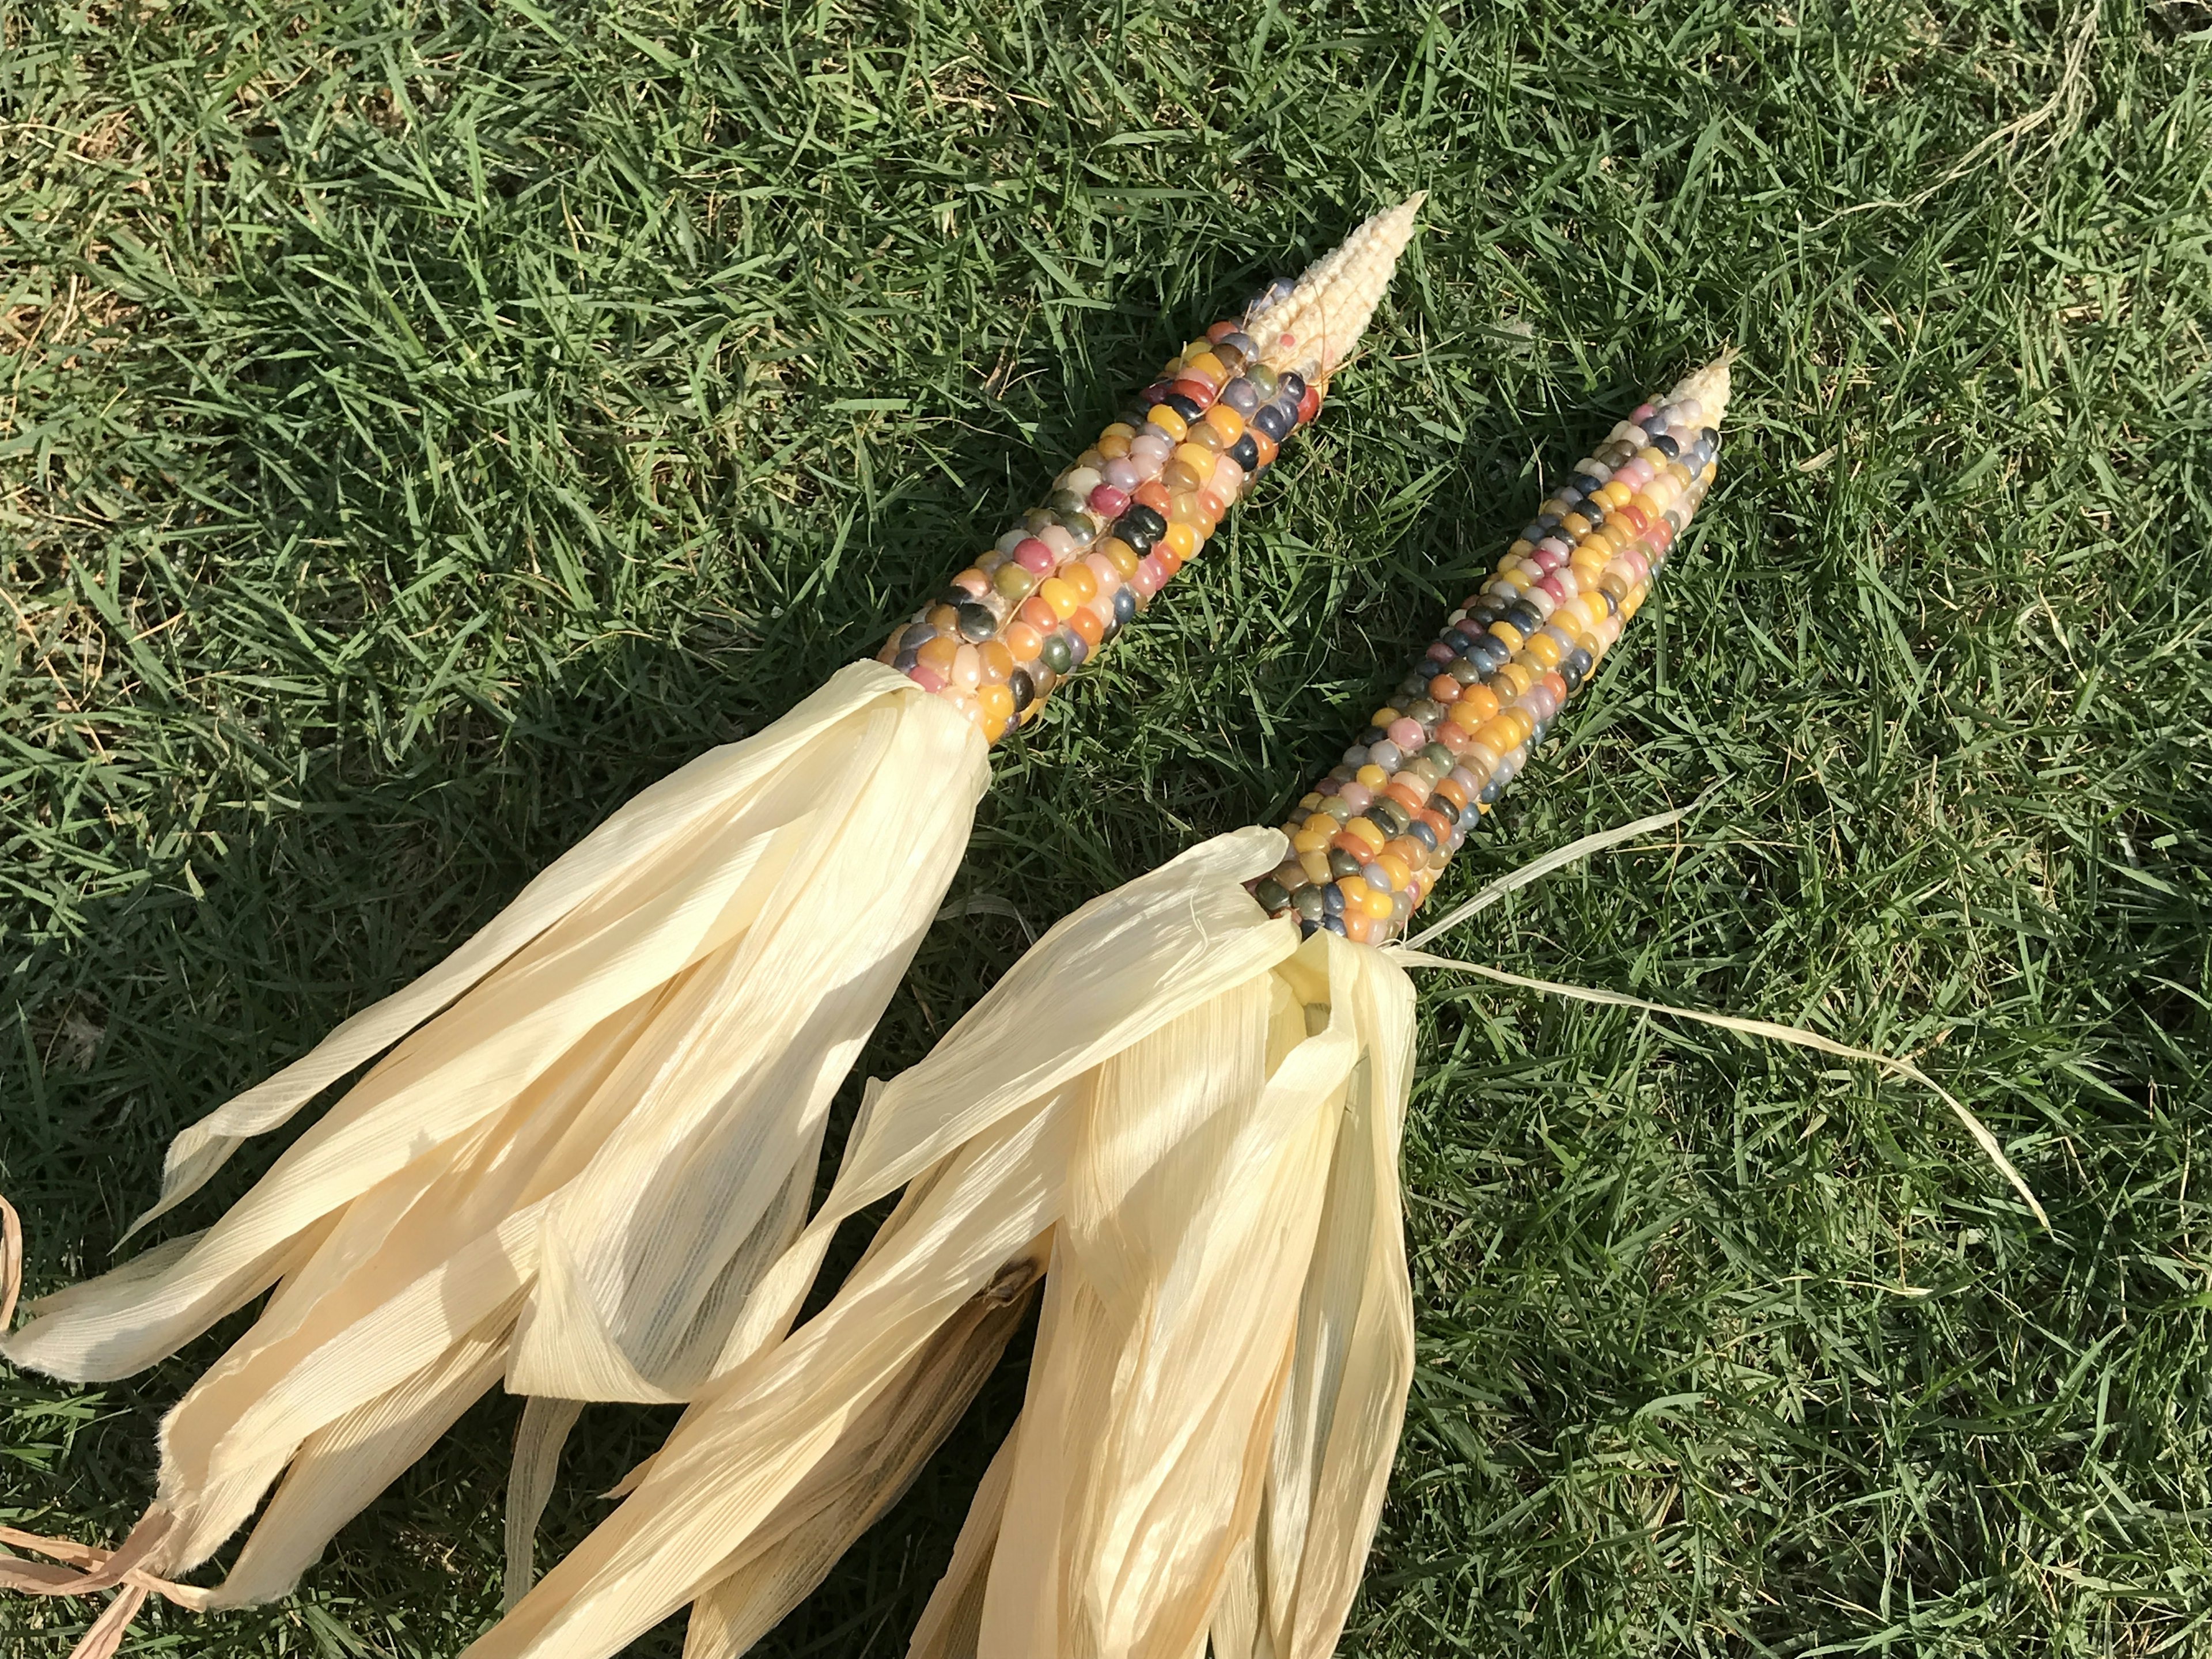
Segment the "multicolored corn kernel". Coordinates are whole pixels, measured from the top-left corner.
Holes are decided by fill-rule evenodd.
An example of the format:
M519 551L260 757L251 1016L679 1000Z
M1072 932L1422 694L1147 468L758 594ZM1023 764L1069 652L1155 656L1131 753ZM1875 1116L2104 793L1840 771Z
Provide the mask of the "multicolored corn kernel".
M1471 830L1480 823L1634 615L1712 483L1730 384L1725 357L1691 374L1662 398L1638 406L1549 498L1505 552L1491 580L1461 606L1340 764L1303 798L1285 825L1291 856L1251 890L1270 915L1295 915L1307 934L1324 929L1378 945L1398 937Z
M882 658L928 690L945 696L993 741L1039 712L1058 682L1115 635L1206 543L1223 517L1318 408L1318 391L1297 374L1246 374L1259 366L1259 349L1235 322L1218 322L1164 366L1158 379L1057 478L1045 502L1027 513L887 641Z
M1318 414L1327 379L1357 345L1410 234L1419 197L1368 222L1295 283L1278 283L1255 301L1249 315L1267 319L1264 343L1237 321L1218 321L1164 365L1158 380L1057 478L1044 503L1029 512L887 640L879 658L960 709L991 743L1038 714L1058 682L1115 635L1208 541L1224 514L1277 459L1284 445Z

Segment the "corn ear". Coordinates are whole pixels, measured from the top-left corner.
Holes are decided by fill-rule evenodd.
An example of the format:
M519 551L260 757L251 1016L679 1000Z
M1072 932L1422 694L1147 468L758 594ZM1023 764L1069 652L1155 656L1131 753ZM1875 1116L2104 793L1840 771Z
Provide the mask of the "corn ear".
M490 1386L531 1396L518 1443L507 1540L512 1593L529 1579L534 1527L580 1401L689 1400L781 1336L819 1260L819 1241L799 1237L830 1098L940 903L987 780L986 746L1041 709L1054 684L1149 600L1320 405L1320 381L1358 339L1412 220L1404 209L1394 243L1367 230L1270 324L1274 349L1316 374L1272 363L1232 321L1218 324L1171 359L1160 383L1058 479L1058 489L887 641L879 663L855 665L760 735L706 756L623 807L430 973L342 1025L305 1056L178 1135L149 1223L190 1198L250 1139L277 1129L319 1091L375 1063L214 1225L42 1302L0 1352L15 1364L78 1381L116 1378L164 1358L227 1315L273 1290L258 1321L190 1390L164 1423L147 1576L198 1565L276 1491L210 1607L280 1595L340 1526ZM857 1405L762 1534L732 1556L702 1619L704 1648L727 1647L826 1559L900 1479L906 1449L927 1443L999 1323L988 1322L887 1395L896 1368L873 1378L867 1401L905 1402L880 1424ZM0 1301L13 1295L15 1233L0 1236Z

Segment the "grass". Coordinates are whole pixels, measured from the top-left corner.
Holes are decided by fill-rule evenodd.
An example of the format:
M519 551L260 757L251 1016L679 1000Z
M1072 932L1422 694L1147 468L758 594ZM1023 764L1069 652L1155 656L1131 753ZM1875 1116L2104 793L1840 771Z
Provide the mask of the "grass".
M1023 0L704 6L676 0L0 0L0 586L11 642L0 657L0 1180L28 1217L32 1290L94 1272L153 1188L167 1136L433 961L632 790L789 706L1001 526L1176 341L1404 191L1433 192L1391 310L1316 431L1209 556L1004 756L957 895L1000 901L932 934L864 1069L909 1063L1051 918L1211 832L1278 816L1555 477L1623 408L1727 341L1745 349L1722 481L1663 591L1454 881L1456 890L1584 831L1701 799L1679 842L1550 878L1446 944L1512 969L1778 1018L1918 1058L1996 1129L2054 1218L2043 1233L1935 1103L1900 1085L1704 1031L1431 978L1407 1165L1421 1364L1384 1526L1344 1651L1364 1655L2186 1653L2212 1643L2212 1218L2194 1155L2207 1123L2212 832L2212 88L2202 5L1847 4L1047 6ZM345 1532L289 1601L212 1620L151 1611L126 1653L450 1656L493 1618L509 1400L489 1401ZM0 1375L0 1522L113 1539L150 1496L152 1426L237 1322L150 1373L99 1389ZM897 1655L1020 1389L1018 1355L912 1492L767 1644L775 1654ZM666 1413L595 1408L548 1521L548 1549L573 1545ZM4 1600L0 1655L58 1654L90 1608ZM268 1160L261 1152L191 1208L197 1226Z

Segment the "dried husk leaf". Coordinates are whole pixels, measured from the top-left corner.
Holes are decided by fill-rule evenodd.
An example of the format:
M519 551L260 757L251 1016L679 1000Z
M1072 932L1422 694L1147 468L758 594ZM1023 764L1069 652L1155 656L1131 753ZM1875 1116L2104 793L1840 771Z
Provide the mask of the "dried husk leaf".
M719 1580L693 1604L684 1659L738 1659L817 1585L845 1549L902 1495L931 1454L944 1442L988 1376L1030 1304L1049 1249L1041 1239L947 1321L841 1435L837 1442L744 1544L725 1562Z
M314 1053L185 1132L173 1149L164 1207L198 1184L243 1137L274 1127L317 1089L395 1040L398 1042L216 1225L46 1302L0 1352L16 1364L82 1381L117 1376L159 1358L273 1284L261 1317L186 1395L163 1425L158 1510L173 1522L152 1571L175 1572L206 1559L291 1465L292 1473L215 1605L281 1594L341 1522L490 1385L561 1399L682 1400L708 1380L749 1291L798 1233L831 1096L898 981L961 856L987 773L981 737L950 708L881 665L860 664L757 737L707 755L623 807L436 970L333 1033Z
M875 1424L951 1420L905 1403L963 1346L962 1319L997 1277L1051 1250L1036 1357L1020 1426L996 1459L915 1640L916 1654L1128 1653L1185 1659L1203 1639L1241 1561L1253 1604L1302 1651L1323 1651L1340 1630L1378 1510L1411 1365L1411 1325L1395 1173L1411 1048L1412 990L1381 955L1265 920L1241 884L1280 860L1280 836L1259 830L1219 838L1076 913L1046 937L924 1063L872 1095L829 1205L763 1284L732 1341L733 1367L701 1395L616 1513L476 1646L469 1659L604 1656L694 1600L693 1659L733 1653L811 1586L927 1448ZM902 1182L903 1200L829 1307L786 1337L785 1284L804 1290L829 1230ZM1273 1557L1255 1570L1253 1540L1271 1515Z

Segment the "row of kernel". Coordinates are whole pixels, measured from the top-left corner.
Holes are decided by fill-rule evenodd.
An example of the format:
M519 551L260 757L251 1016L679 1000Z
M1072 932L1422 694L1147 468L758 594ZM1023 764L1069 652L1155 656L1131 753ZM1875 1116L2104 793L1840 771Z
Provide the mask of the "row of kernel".
M1508 550L1490 581L1459 609L1362 738L1291 814L1291 857L1252 890L1271 915L1297 915L1306 934L1323 929L1376 945L1397 938L1467 836L1498 798L1636 611L1713 479L1720 435L1695 398L1638 408L1571 476Z
M1058 682L1118 632L1205 544L1229 507L1275 459L1282 444L1319 410L1321 391L1296 373L1276 373L1237 324L1219 321L1166 365L1159 380L1058 478L1045 504L1030 512L887 642L881 658L962 710L991 742L1037 714Z

